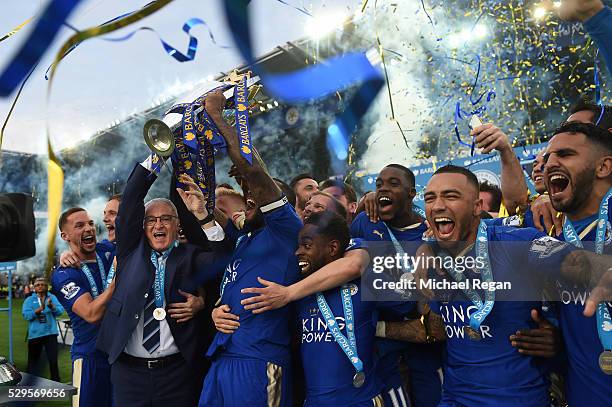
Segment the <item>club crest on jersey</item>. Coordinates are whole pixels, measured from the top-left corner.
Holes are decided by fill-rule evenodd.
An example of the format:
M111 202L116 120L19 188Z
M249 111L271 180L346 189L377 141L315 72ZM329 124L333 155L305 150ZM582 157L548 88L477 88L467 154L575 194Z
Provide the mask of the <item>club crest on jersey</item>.
M504 218L502 222L503 226L519 227L522 225L521 218L519 215L515 215L508 217Z
M358 286L355 284L347 284L342 287L344 288L349 288L351 296L354 296L358 291Z
M537 253L539 258L547 258L560 251L567 247L567 243L558 240L550 236L543 236L533 241L530 248L530 251Z
M73 282L69 282L69 283L63 286L60 291L64 294L64 298L68 300L72 298L79 292L80 288Z

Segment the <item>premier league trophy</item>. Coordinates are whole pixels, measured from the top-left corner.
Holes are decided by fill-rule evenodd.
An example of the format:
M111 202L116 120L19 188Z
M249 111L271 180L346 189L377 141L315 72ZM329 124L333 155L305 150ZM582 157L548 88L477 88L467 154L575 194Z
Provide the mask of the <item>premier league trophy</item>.
M240 75L233 72L222 85L210 89L192 102L174 105L164 115L163 120L151 119L144 124L143 134L145 143L163 161L170 157L173 165L179 176L178 187L184 187L180 180L180 175L185 174L191 177L207 198L207 208L211 214L214 208L215 196L214 197L215 181L214 152L225 148L225 142L217 127L204 108L203 102L208 94L221 88L226 99L223 118L231 125L236 125L243 155L251 163L250 137L248 121L249 111L249 100L253 100L260 87L257 76L252 77L248 74Z

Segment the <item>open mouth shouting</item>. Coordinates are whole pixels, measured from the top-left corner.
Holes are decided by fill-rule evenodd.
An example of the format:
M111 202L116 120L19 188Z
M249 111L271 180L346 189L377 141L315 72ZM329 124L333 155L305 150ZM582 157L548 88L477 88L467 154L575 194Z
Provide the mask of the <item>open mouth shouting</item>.
M95 234L91 233L85 233L81 238L81 243L83 247L89 251L95 250L96 240Z
M393 217L394 200L388 195L384 193L380 193L378 196L376 201L378 205L379 214L383 220L388 220Z
M547 181L547 188L550 195L552 199L559 200L563 199L565 194L569 193L570 179L564 174L559 172L555 172L551 174L548 174ZM565 198L569 198L567 195Z
M166 231L155 231L157 232L153 232L153 235L154 241L159 242L164 242L167 236L168 235Z
M437 233L438 237L442 240L450 239L452 235L455 228L455 222L451 218L447 217L440 216L434 218L434 223L433 227Z

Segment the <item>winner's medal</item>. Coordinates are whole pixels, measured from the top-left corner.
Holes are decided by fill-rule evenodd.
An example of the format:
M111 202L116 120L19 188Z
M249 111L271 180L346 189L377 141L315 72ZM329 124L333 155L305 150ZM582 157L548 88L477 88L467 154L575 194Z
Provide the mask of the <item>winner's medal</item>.
M612 375L612 351L608 350L605 350L600 354L599 359L599 364L600 368L604 373L608 375Z
M361 371L359 371L353 376L353 380L352 383L355 388L359 388L362 387L365 381L365 373Z
M353 366L356 372L352 379L352 383L355 388L361 388L365 381L365 375L363 371L363 363L358 355L357 346L354 329L355 329L353 307L351 296L351 285L344 285L340 290L344 314L346 331L347 333L346 337L341 333L335 318L322 293L316 293L318 307L322 315L327 322L327 328L334 338Z
M483 338L478 330L476 330L470 326L465 326L464 330L465 332L471 340L475 341L479 341Z
M164 320L166 316L166 312L164 308L159 307L155 309L154 308L153 315L154 319L158 321L160 321Z

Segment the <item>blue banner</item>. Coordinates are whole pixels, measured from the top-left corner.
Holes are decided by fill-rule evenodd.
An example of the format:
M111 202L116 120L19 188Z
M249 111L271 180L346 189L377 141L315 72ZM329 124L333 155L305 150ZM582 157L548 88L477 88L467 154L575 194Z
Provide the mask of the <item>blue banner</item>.
M450 160L440 161L417 166L409 168L413 171L415 177L417 194L414 200L414 204L424 208L423 193L428 181L437 168L449 164L455 165L467 168L474 172L480 181L486 181L496 185L500 185L500 180L501 166L499 154L495 153L486 155L478 155ZM546 147L547 143L541 143L527 146L514 148L514 151L523 166L531 164L536 155ZM375 190L375 181L378 174L374 173L360 176L361 186L363 191L371 191ZM528 187L531 183L531 179L527 179Z

